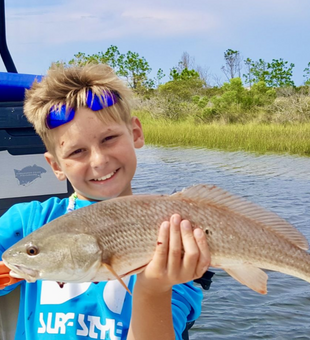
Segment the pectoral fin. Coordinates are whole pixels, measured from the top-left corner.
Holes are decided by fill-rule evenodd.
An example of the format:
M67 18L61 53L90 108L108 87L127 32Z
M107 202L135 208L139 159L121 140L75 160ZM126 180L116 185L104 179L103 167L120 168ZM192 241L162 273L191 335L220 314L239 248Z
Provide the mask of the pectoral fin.
M267 285L268 275L262 270L249 264L243 264L237 267L227 268L221 268L224 270L237 281L255 291L261 294L267 294Z
M126 290L131 296L132 294L126 285L116 272L115 272L111 266L106 263L103 263L103 267L104 265L108 271L109 270L114 277L115 277Z

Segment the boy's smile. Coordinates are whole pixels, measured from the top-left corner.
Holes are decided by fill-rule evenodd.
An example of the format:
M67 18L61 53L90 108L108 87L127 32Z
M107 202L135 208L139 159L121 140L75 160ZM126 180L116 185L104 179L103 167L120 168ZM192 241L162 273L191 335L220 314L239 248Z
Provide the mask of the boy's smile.
M117 170L103 177L96 179L92 179L95 181L104 181L110 178L115 174Z
M97 117L95 112L87 108L80 108L72 121L56 128L53 130L55 143L55 157L49 151L45 155L59 181L60 180L68 179L81 199L94 200L99 200L132 194L131 187L131 181L134 175L136 168L136 159L135 148L139 148L143 146L144 142L141 124L137 118L133 116L131 125L127 126L124 122L119 123L112 121L104 123Z

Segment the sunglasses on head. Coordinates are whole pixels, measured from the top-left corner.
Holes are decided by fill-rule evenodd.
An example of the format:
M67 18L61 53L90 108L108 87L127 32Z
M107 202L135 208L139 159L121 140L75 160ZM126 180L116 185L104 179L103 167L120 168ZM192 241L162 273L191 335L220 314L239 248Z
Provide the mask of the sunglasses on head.
M53 106L50 110L46 118L46 124L47 128L52 129L72 121L75 115L75 110L72 108L66 107L66 105L62 105L60 108ZM98 111L102 109L106 108L115 104L120 98L119 94L115 92L106 92L101 96L101 101L98 95L93 94L90 89L87 94L86 103L87 107L94 111Z

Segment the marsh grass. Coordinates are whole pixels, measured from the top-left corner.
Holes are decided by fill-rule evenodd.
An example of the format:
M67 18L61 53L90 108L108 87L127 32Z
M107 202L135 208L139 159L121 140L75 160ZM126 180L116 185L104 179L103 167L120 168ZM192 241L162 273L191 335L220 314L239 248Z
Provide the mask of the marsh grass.
M232 151L236 151L240 150L259 153L284 153L305 156L310 156L310 123L285 125L275 124L259 124L255 123L239 124L222 124L218 123L204 124L198 124L190 120L184 121L175 121L164 119L154 119L148 114L141 111L133 113L138 116L142 123L147 144L166 146L179 146L202 147L210 149L218 149Z

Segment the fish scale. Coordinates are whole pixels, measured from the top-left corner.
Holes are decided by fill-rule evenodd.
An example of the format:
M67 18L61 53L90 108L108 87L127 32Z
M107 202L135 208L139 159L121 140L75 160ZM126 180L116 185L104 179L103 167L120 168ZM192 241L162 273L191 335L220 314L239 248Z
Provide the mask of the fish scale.
M43 279L68 282L99 281L123 277L141 271L151 260L156 248L159 227L163 221L169 220L172 214L179 213L183 219L188 219L194 228L202 228L206 236L211 255L211 266L221 268L241 283L260 293L266 293L267 276L260 268L277 271L303 279L310 282L310 256L307 252L308 242L298 230L275 214L214 186L206 185L196 185L170 196L160 195L139 195L122 197L94 204L77 210L58 218L29 235L4 253L3 260L16 276L32 281ZM38 254L33 256L23 256L29 245L38 249ZM60 253L56 254L53 245L56 237ZM46 258L57 264L49 268ZM71 238L78 238L74 243Z

